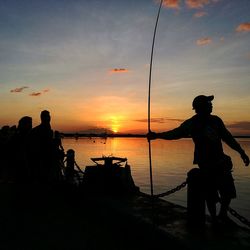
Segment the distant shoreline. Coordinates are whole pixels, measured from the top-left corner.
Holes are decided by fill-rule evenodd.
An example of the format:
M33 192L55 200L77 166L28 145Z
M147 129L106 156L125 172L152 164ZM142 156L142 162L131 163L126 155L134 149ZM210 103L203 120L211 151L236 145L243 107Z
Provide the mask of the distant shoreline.
M146 135L147 134L106 134L108 135L104 134L86 134L74 133L76 134L72 133L60 133L65 137L72 137L77 138L75 137L79 138L84 137L90 138L89 137L107 138L122 137L137 137L141 138L144 137L145 139Z
M71 133L61 133L64 137L69 138L88 138L92 137L99 138L146 138L146 134L106 134L89 134ZM250 135L233 135L234 138L250 138ZM187 138L192 138L190 137L184 137Z

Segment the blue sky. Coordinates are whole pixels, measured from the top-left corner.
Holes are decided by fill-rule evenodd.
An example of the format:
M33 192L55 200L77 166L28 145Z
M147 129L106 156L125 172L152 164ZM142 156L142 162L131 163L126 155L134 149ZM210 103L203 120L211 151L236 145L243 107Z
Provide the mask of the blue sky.
M39 112L44 109L51 110L53 128L64 131L83 130L90 128L101 127L122 132L145 132L148 125L144 122L147 117L147 98L149 62L153 31L158 7L158 3L153 0L100 1L94 0L59 0L8 1L0 0L0 84L1 112L0 125L17 123L18 119L25 115L32 115L35 126L39 121ZM177 126L180 120L185 119L192 115L191 102L197 94L215 94L214 112L221 116L234 133L250 134L250 4L249 0L228 1L224 0L165 0L161 14L156 38L152 88L152 117L155 121L152 125L155 130L164 130Z

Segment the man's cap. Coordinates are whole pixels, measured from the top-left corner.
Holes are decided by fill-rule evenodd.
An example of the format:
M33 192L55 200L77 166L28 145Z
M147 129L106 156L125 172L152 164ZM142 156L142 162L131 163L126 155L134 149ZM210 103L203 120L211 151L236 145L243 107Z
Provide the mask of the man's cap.
M199 95L200 96L196 96L193 101L192 103L193 109L197 109L198 107L202 106L210 101L211 101L215 98L214 97L212 94L211 96Z

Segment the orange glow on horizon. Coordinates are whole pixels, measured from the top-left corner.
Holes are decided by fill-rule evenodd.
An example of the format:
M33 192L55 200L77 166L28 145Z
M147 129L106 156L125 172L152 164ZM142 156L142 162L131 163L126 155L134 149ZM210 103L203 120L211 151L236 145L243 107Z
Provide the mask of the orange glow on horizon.
M113 131L114 133L118 133L120 131L121 125L121 121L124 119L122 115L110 115L112 116L108 116L106 119L106 122L109 129Z
M27 98L21 95L16 97L9 92L8 99L8 103L16 103L18 107L14 105L10 108L2 109L0 123L0 127L7 125L12 126L17 125L20 118L26 115L33 117L33 127L37 126L40 122L40 112L44 109L50 110L51 116L51 123L52 129L67 133L77 132L82 133L94 132L99 133L108 132L106 133L133 134L146 134L148 126L147 119L147 105L143 102L137 102L128 96L114 96L116 95L92 97L86 100L73 100L70 104L62 103L62 99L58 97L48 104L42 106L39 100L32 98L32 108L29 102L26 103ZM174 100L168 99L168 102L152 103L151 124L151 131L160 132L169 130L179 126L182 121L191 117L194 113L190 106L190 101ZM215 105L214 114L220 116L228 127L231 133L238 135L249 135L249 129L248 125L249 117L244 108L239 111L238 107L247 105L244 99L237 101L237 108L234 102L225 103L218 98L214 101Z

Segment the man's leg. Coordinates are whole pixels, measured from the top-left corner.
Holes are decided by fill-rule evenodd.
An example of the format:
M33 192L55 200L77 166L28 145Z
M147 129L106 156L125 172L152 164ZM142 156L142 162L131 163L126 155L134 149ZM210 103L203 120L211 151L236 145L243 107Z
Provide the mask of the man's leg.
M221 205L219 214L219 218L223 220L223 219L227 220L228 218L227 213L231 200L231 199L236 197L236 190L234 185L234 181L231 172L224 172L220 181L219 187L220 199Z
M225 219L227 218L227 214L228 208L230 204L231 200L231 198L223 197L221 197L221 204L220 211L218 216L220 217L218 218Z
M208 198L206 201L208 210L212 219L212 222L215 222L216 220L216 201L215 203L214 199Z

